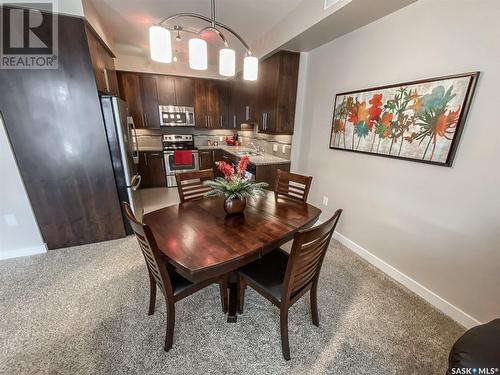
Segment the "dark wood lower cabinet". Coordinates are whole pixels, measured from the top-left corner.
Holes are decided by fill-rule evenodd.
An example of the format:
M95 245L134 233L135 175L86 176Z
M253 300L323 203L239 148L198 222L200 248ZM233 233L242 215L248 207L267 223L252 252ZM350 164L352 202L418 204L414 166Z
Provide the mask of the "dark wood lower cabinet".
M44 69L0 70L0 108L21 175L42 236L49 249L53 249L108 240L125 236L125 232L95 79L92 68L84 22L81 18L58 15L58 69ZM40 31L44 32L43 28L53 24L43 23Z
M279 169L289 172L290 170L290 163L280 163L280 164L254 165L250 165L253 167L251 171L255 173L255 182L267 182L269 185L267 189L270 190L274 190L274 186L278 168ZM218 161L224 161L230 164L237 164L239 161L239 157L238 157L220 149L205 151L212 153L211 157L213 161L213 165L214 171L216 177L223 177L222 173L217 170L215 163ZM209 165L207 159L205 167Z
M278 168L279 169L289 172L290 170L290 163L285 163L281 164L262 165L256 167L256 182L267 182L269 186L266 188L269 190L274 190L275 186L274 187Z
M145 188L166 187L166 179L165 164L163 154L160 150L157 152L139 152L139 163L138 170L141 177L141 187Z
M201 170L210 169L214 168L214 150L199 150L198 154L199 156L199 169Z

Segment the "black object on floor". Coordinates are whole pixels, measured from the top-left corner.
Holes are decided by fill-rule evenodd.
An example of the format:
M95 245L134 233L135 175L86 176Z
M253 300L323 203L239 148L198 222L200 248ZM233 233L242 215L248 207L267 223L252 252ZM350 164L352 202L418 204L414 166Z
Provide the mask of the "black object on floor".
M498 370L500 367L500 319L496 319L486 324L474 327L463 334L455 343L450 351L447 375L464 373L462 369L470 369L471 374L485 373L490 374L500 373Z

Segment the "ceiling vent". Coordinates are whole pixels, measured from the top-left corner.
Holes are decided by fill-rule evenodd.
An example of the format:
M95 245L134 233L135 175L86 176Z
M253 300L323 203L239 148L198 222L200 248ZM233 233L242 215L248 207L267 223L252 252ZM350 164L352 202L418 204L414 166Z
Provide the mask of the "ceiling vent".
M325 0L324 3L324 10L326 10L331 7L335 4L339 2L341 0Z

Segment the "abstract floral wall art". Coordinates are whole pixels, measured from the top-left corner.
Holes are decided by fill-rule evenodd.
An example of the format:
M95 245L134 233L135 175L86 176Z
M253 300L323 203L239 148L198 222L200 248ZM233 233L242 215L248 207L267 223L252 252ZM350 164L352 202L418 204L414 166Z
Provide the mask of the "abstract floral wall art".
M378 155L446 166L451 166L477 81L480 72L441 77L338 94L335 99L330 144L330 148Z

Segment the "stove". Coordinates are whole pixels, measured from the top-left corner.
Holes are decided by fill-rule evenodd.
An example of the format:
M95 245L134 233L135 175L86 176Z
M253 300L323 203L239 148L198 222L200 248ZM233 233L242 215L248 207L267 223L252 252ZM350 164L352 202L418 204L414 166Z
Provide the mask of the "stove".
M175 174L185 172L195 171L199 169L198 151L194 144L193 135L163 135L162 141L163 143L163 150L166 168L165 169L168 187L175 187L176 185ZM174 154L175 156L176 151L182 151L191 152L191 163L176 164Z

